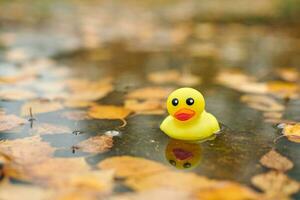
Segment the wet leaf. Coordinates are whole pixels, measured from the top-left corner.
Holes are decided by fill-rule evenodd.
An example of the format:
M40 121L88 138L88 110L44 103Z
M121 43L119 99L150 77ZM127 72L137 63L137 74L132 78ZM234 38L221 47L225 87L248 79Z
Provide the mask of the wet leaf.
M65 100L67 101L64 101L64 106L68 107L69 108L83 108L91 106L95 104L94 102L88 101L81 101L69 99Z
M245 103L250 107L257 110L264 111L272 112L273 111L283 111L285 107L274 99L270 97L263 95L244 95L241 97L241 101Z
M142 176L148 174L154 174L163 171L168 170L169 168L165 166L154 161L149 160L142 158L126 156L117 156L119 157L114 157L108 158L104 160L98 164L98 167L105 170L108 169L114 169L117 177L125 177Z
M75 146L79 149L84 152L93 153L101 153L106 151L113 147L113 138L110 136L104 135L100 135L102 136L95 136L91 137L86 140L82 141L78 144Z
M31 99L36 97L36 94L33 92L29 90L23 88L17 89L18 88L12 89L13 88L8 89L9 88L5 89L1 89L0 94L0 99L7 100L13 100L15 101L20 100L24 100Z
M271 150L260 159L260 163L264 166L270 168L275 169L279 171L283 171L284 172L293 168L293 164L290 160L285 157L281 155L277 152L275 150Z
M17 115L11 115L13 114L6 115L4 111L2 112L0 112L0 131L5 131L10 130L26 123L26 120L22 118L15 116Z
M81 120L87 120L92 119L87 115L89 114L85 111L81 110L75 110L71 111L67 111L61 114L62 117L67 119L70 120L80 121Z
M89 109L88 114L91 118L102 119L123 119L127 117L132 111L128 109L121 106L107 105L100 105L98 104L93 106Z
M230 70L223 70L217 77L217 82L222 85L241 92L250 93L254 93L263 94L267 93L268 89L266 84L264 83L260 83L256 82L255 78L244 74L242 72Z
M142 100L149 99L153 100L156 99L163 99L161 100L167 99L168 95L173 91L173 88L161 87L144 87L146 88L141 88L134 90L130 92L126 95L126 98L131 99L138 99Z
M271 171L264 174L260 174L255 176L251 179L252 184L261 190L265 192L268 197L275 199L286 199L286 197L299 191L300 187L299 183L291 179L283 173L274 171Z
M300 124L298 123L296 124L287 124L284 126L283 133L289 140L293 142L300 143Z
M150 100L141 101L134 99L129 99L124 101L125 106L124 107L134 111L137 114L146 114L144 115L150 114L148 115L155 114L160 115L165 113L165 102L160 100Z
M167 70L163 71L159 71L153 72L149 74L147 76L150 81L157 84L172 83L180 85L189 86L193 86L199 84L201 81L202 80L198 77L189 73L185 73L187 72L182 73L176 70Z
M295 83L284 82L276 81L272 81L274 82L270 82L267 84L269 92L283 98L295 98L299 97L300 88L298 87L300 86Z
M300 76L299 72L296 68L286 67L285 68L281 68L276 70L277 75L283 79L283 80L293 82L297 82L295 81L299 80Z
M50 124L46 123L39 123L34 125L32 130L30 131L34 134L42 135L51 134L55 134L70 133L71 131L67 126L59 125Z
M201 188L197 194L197 199L206 200L255 200L262 199L261 196L249 188L248 188L237 183L225 182L221 182L216 184L212 187L202 189Z
M29 116L30 114L30 108L32 109L32 113L34 114L38 114L43 113L56 111L62 109L63 109L63 105L59 102L57 101L39 100L32 100L34 101L29 101L23 104L21 108L21 116Z
M22 199L23 200L42 200L51 199L51 198L54 193L54 191L45 189L37 186L27 185L13 184L9 183L6 179L6 181L3 181L0 185L0 199L3 200L18 200Z

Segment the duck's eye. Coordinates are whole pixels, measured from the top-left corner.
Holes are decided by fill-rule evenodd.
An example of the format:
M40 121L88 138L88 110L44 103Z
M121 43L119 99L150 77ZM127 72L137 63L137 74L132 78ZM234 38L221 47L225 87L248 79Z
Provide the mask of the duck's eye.
M192 165L188 162L186 163L184 163L183 167L186 168L190 168L191 166Z
M194 99L193 98L190 98L186 99L186 104L189 105L193 105L194 103Z
M172 101L172 104L175 106L177 106L179 102L180 101L176 98L175 97Z
M173 160L169 160L169 163L174 166L176 166L176 162Z

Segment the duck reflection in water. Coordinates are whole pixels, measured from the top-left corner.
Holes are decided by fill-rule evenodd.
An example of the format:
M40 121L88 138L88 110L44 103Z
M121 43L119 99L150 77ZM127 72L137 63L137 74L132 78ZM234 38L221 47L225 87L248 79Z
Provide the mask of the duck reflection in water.
M202 152L201 147L199 143L190 143L179 140L177 140L171 139L166 147L165 154L166 158L170 164L179 169L190 169L194 168L200 163L201 159Z

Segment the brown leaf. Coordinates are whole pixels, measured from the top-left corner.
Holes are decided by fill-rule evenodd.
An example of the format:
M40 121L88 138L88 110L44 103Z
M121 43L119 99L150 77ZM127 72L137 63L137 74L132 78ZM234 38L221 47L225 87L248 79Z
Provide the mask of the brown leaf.
M70 120L80 121L81 120L87 120L92 119L87 115L89 114L85 111L79 110L75 110L71 111L68 111L61 114L62 117L67 119Z
M200 78L190 73L182 73L176 70L166 70L164 71L159 71L153 72L149 74L147 76L150 81L157 84L172 83L180 85L191 86L193 86L199 84L201 80Z
M299 71L295 68L288 67L284 67L284 68L277 69L276 71L277 75L281 77L283 80L293 82L297 82L295 81L299 80L300 76Z
M268 82L268 84L267 84L269 92L283 98L295 98L299 97L299 93L300 89L298 84L294 83L285 82L277 81L271 81L273 82Z
M289 140L293 142L300 143L300 123L296 123L298 124L287 124L284 126L283 133Z
M39 123L34 125L32 130L31 131L32 133L40 135L51 134L57 134L66 133L70 133L71 131L67 126L59 125L50 124L46 123Z
M265 192L268 197L275 199L284 199L290 195L291 195L299 191L300 187L299 183L291 179L283 173L274 171L271 171L264 174L260 174L253 177L252 177L251 181L253 185Z
M130 92L126 95L126 98L131 99L150 99L154 100L155 99L159 99L163 100L167 99L168 95L173 91L173 88L161 87L144 87L146 88L141 88L134 90Z
M18 117L15 115L9 114L11 115L6 115L4 111L2 112L0 112L0 131L5 131L10 130L26 123L26 120Z
M293 164L290 160L276 152L275 150L271 150L260 159L260 163L264 166L270 168L275 169L279 171L283 171L284 172L293 168Z
M146 100L141 102L135 99L129 99L124 101L125 106L124 107L134 111L137 114L143 114L148 115L155 114L160 115L165 113L165 102L160 100Z
M108 158L104 160L98 164L98 167L105 170L108 169L114 169L117 177L123 177L142 176L148 174L154 174L161 171L168 170L169 168L165 166L154 161L144 159L144 158L133 157L129 156L117 156L119 157L114 157Z
M82 141L78 144L75 146L79 149L84 152L93 153L101 153L106 151L113 147L113 138L110 136L104 135L100 135L102 136L95 136L91 137L86 140Z
M99 104L92 106L89 110L88 115L93 118L100 119L123 119L127 117L132 111L126 108L120 106L108 105L100 105Z
M31 99L36 97L36 94L33 92L29 90L22 88L16 89L18 88L11 88L7 89L1 89L0 94L0 99L7 100L15 100L13 101L22 100Z
M202 189L201 188L197 194L197 199L206 200L256 200L261 199L259 195L255 192L249 188L248 188L237 183L227 182L221 182L216 184L212 187Z
M56 111L62 109L63 109L63 107L61 103L56 101L38 100L32 100L34 101L30 101L23 104L21 108L21 116L29 116L30 114L30 108L32 109L32 113L34 114L38 114L43 113Z
M230 70L224 70L219 74L217 78L217 82L222 85L241 92L250 93L254 93L263 94L267 93L268 89L266 84L264 83L260 83L256 82L255 78L244 74L242 72Z
M245 103L250 107L257 110L264 111L272 112L273 111L282 111L284 110L284 106L276 101L276 100L270 97L263 95L244 95L241 97L241 101Z

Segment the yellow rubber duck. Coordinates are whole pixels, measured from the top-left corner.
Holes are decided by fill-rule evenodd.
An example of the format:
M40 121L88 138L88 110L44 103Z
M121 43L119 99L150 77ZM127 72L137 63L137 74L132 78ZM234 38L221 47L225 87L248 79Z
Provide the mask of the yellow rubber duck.
M205 100L200 92L192 88L181 88L172 92L169 96L167 100L167 108L169 115L164 120L160 126L160 129L165 133L172 138L181 140L192 141L196 141L203 140L207 138L211 137L220 130L219 124L216 118L211 114L205 111Z

